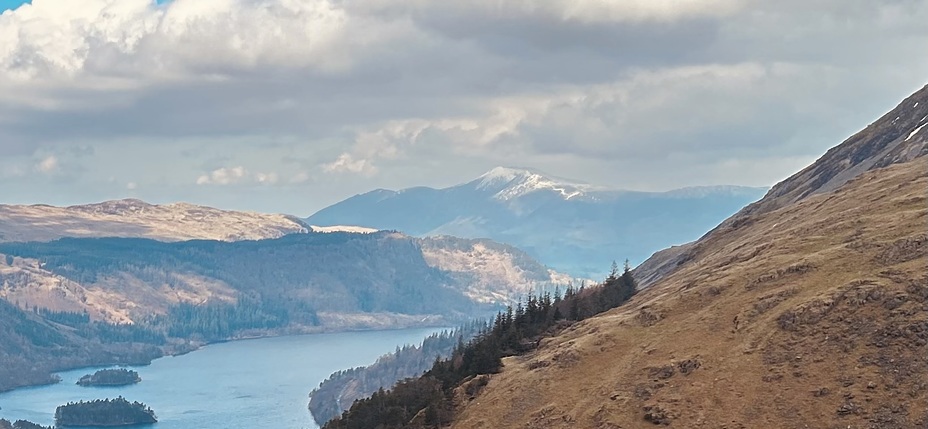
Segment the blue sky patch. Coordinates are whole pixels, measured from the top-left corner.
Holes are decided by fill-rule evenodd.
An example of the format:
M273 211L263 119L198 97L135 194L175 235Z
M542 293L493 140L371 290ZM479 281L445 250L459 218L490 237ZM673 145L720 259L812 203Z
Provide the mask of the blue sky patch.
M21 0L0 0L0 12L8 10L17 8L21 5L25 3L29 3L29 1Z
M0 0L0 13L7 10L15 9L23 4L27 3L31 3L31 0ZM168 2L172 0L155 0L155 3L159 4L163 4Z

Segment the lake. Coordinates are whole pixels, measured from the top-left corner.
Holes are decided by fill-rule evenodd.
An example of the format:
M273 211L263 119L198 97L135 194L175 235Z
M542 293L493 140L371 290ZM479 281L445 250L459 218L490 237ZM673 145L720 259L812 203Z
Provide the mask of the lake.
M158 359L148 366L134 367L144 381L136 385L120 387L80 387L75 384L80 377L97 369L83 369L59 373L63 381L55 385L19 389L0 394L0 417L12 421L23 419L46 425L53 425L55 408L70 401L112 398L120 395L131 401L143 402L154 410L159 420L156 424L142 427L154 429L250 429L272 427L286 429L317 428L307 408L309 392L334 371L373 363L376 358L405 344L417 344L439 328L384 331L352 332L267 338L214 344L185 355Z

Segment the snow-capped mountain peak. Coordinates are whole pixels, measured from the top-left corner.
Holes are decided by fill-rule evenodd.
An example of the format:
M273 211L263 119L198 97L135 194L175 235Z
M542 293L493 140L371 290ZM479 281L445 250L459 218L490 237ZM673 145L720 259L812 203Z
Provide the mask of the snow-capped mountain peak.
M476 180L476 188L481 190L488 189L499 189L518 179L524 178L537 173L528 169L505 167L500 166L494 168L480 176Z
M505 201L512 200L537 191L548 191L560 194L566 200L584 195L594 187L589 185L551 176L539 171L525 168L496 167L476 179L473 183L476 189L495 192L494 198Z

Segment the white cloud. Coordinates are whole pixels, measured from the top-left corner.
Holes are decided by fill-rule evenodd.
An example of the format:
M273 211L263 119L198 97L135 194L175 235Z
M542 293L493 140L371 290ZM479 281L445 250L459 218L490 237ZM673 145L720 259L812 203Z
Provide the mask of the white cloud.
M0 15L0 80L18 83L43 82L47 85L73 79L83 85L105 82L115 86L144 77L149 79L168 80L199 75L221 75L237 70L246 70L261 65L281 67L307 67L320 70L338 70L350 63L349 49L341 45L364 42L344 32L347 15L332 2L325 0L273 0L257 1L235 0L175 0L164 5L156 5L150 0L38 0Z
M437 2L429 0L375 0L353 4L355 8L381 13L388 12L404 12L419 17L429 14L447 16L465 16L469 18L478 15L488 19L496 18L521 19L535 17L558 20L584 22L588 23L609 22L673 21L685 18L717 17L730 15L743 6L745 2L737 0L509 0L505 1L493 0L473 0L461 2Z
M342 153L335 161L323 165L322 167L325 172L330 173L349 173L360 174L366 176L372 176L378 172L377 166L376 168L369 159L355 159L354 156L348 153Z
M59 161L57 157L53 155L50 155L45 157L37 163L35 165L35 170L43 174L49 175L58 173L60 170L60 166Z
M247 175L247 171L243 166L230 167L232 168L223 167L215 170L207 174L201 175L196 182L199 185L226 185L239 183L245 179Z
M270 172L266 173L260 172L249 172L244 166L236 166L234 167L223 167L198 177L196 181L196 185L228 185L247 184L274 185L278 183L279 179L279 174L275 172Z
M254 173L254 179L257 183L262 184L272 185L277 183L279 179L278 173Z
M516 163L595 183L659 190L698 183L767 184L790 173L796 162L823 153L926 82L928 57L914 54L928 46L928 2L851 0L752 2L745 0L349 0L173 0L157 6L153 0L39 0L0 16L0 174L16 183L21 198L43 202L57 195L96 201L127 185L125 180L107 183L106 177L130 178L139 185L139 198L205 200L220 204L240 204L243 188L264 185L261 203L248 199L254 210L306 211L371 188L453 184L496 165ZM49 153L57 159L47 180L28 180ZM296 183L309 198L295 199L288 193Z
M138 188L138 184L135 182L128 182L126 185L126 189L132 191L132 190L136 190Z

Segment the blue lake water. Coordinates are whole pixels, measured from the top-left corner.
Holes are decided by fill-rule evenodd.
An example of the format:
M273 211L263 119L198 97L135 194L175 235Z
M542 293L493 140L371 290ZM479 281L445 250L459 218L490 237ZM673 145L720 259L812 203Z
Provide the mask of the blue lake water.
M12 421L22 419L45 425L53 425L55 408L70 401L112 398L120 395L131 401L143 402L155 411L160 422L140 427L154 429L250 429L271 427L285 429L317 428L307 408L309 392L334 371L372 363L377 357L405 344L417 344L437 329L410 329L389 331L353 332L281 337L229 342L211 345L186 355L157 359L150 366L133 367L144 381L136 385L121 387L82 387L75 384L80 377L94 370L84 369L60 373L63 382L54 385L20 389L0 394L0 417Z

